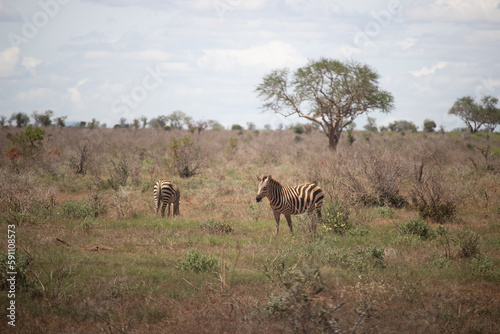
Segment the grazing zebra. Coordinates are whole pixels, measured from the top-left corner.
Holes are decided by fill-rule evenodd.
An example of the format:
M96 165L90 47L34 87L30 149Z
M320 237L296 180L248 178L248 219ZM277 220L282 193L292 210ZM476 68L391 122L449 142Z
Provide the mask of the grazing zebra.
M324 197L322 189L317 185L310 183L306 183L293 187L289 187L283 186L269 175L261 178L258 175L257 177L260 182L258 186L258 192L255 201L260 202L265 196L269 199L271 208L272 208L276 222L277 235L279 231L280 214L284 214L291 232L293 232L291 215L301 214L307 211L309 212L316 211L317 218L321 218L321 210ZM315 223L313 227L315 230Z
M177 186L169 181L161 179L154 185L154 199L155 203L156 215L157 216L161 206L161 214L163 218L165 215L165 208L168 207L167 214L167 218L170 217L170 210L171 204L174 204L173 215L179 215L180 192Z

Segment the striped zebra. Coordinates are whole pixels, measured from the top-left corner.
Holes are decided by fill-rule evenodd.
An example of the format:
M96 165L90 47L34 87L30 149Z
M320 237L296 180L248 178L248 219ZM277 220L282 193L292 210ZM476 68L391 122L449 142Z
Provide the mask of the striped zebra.
M317 218L321 218L321 210L324 197L322 189L317 185L310 183L306 183L293 187L289 187L283 186L270 175L262 177L257 176L259 181L258 190L256 201L259 202L265 197L269 199L271 208L272 208L276 222L277 235L279 231L280 214L284 214L291 232L293 232L291 215L301 214L307 211L309 212L316 211ZM312 227L315 229L315 222Z
M173 211L173 215L179 215L180 192L177 186L169 181L161 179L154 185L154 198L156 213L156 217L161 207L161 214L163 218L165 215L165 210L168 206L167 214L167 218L170 217L170 212L171 204L175 205L174 206Z

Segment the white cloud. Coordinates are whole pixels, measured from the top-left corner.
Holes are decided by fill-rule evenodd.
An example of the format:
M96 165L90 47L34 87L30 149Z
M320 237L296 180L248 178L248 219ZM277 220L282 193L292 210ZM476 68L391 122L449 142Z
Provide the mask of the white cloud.
M413 38L407 38L404 40L402 40L398 42L396 42L396 46L397 45L404 51L408 50L409 49L415 45L417 41L417 39Z
M84 57L89 60L103 60L116 59L117 57L121 57L125 59L130 61L153 62L164 62L171 58L171 56L169 53L159 50L152 49L148 49L143 51L135 52L115 53L107 51L88 51L84 53Z
M0 0L0 20L3 21L14 21L19 19L20 17L18 13L17 13L8 6L6 5L5 4L3 0Z
M31 72L34 77L36 74L36 67L42 63L44 61L35 58L33 57L23 57L23 59L21 63L27 70Z
M433 74L439 69L441 69L445 67L448 63L443 61L441 61L429 68L430 67L425 66L421 69L417 71L410 71L411 74L416 77L419 77L423 75L429 75Z
M48 98L50 98L54 96L54 91L48 88L37 88L35 89L31 89L27 91L23 92L19 92L16 96L16 99L19 101L25 102L42 101Z
M188 63L178 62L167 62L165 63L160 63L159 66L159 70L164 71L171 72L178 71L183 72L192 70Z
M108 59L112 57L114 55L110 52L106 51L87 51L83 53L83 57L87 59L92 60Z
M499 0L427 0L423 1L297 0L81 0L61 9L61 15L39 30L37 36L17 48L12 48L7 39L0 40L0 105L4 111L25 111L50 108L75 120L109 117L108 124L115 124L123 114L105 113L120 96L131 93L148 73L148 67L171 76L135 109L131 110L135 117L142 114L152 117L163 111L182 110L194 117L244 124L246 120L258 119L260 102L254 92L254 87L268 70L287 66L293 69L306 64L308 59L323 57L354 58L375 67L383 79L383 86L393 93L397 105L391 121L402 119L437 119L458 96L500 95L500 65L496 56L500 53ZM27 26L23 24L22 14L32 21L33 15L41 10L38 2L0 0L0 31L13 32L22 36ZM267 112L263 117L277 117L277 121L261 119L259 125L291 122ZM384 15L394 3L401 3L402 12L389 18ZM213 4L229 4L221 20ZM368 37L355 43L358 32L365 33ZM11 20L5 21L4 8L10 9ZM381 31L367 29L377 23ZM386 117L380 115L377 124ZM78 83L83 77L90 80ZM27 72L36 73L35 78Z
M153 62L163 62L169 59L170 59L170 55L164 51L148 49L140 52L128 53L124 53L124 58L136 61Z
M0 77L7 77L12 75L15 73L15 69L19 61L20 55L20 49L17 47L10 47L0 52Z
M105 104L109 104L118 96L122 94L126 91L126 85L119 83L110 83L109 81L105 81L105 82L98 86L95 93L91 96L92 100L96 100Z
M295 11L301 13L307 12L310 13L316 13L316 16L318 13L333 12L337 13L347 9L343 5L338 3L338 1L324 0L318 1L290 0L285 0L286 5L293 9Z
M404 13L410 18L428 21L463 22L477 22L482 23L486 22L497 23L500 19L500 11L498 7L498 0L479 0L475 1L465 0L437 0L429 3L409 8Z
M480 77L478 81L480 81L479 82L478 86L477 84L474 91L474 97L479 98L486 95L492 95L498 97L500 97L500 79L496 78L495 78L490 74L489 76L485 77Z
M69 87L71 88L67 88L68 95L71 102L76 104L82 102L82 96L81 94L76 87Z
M479 29L477 30L471 31L466 35L463 37L465 38L467 42L475 44L483 44L496 43L500 42L500 29L485 30L481 30Z
M71 102L75 104L79 104L82 103L83 100L82 95L79 90L78 88L85 84L89 79L87 78L80 80L75 87L71 87L67 88L68 95Z
M182 5L186 5L192 9L199 10L205 10L224 11L243 10L256 10L262 8L266 4L266 0L254 0L250 1L246 0L191 0L187 1L183 1Z
M234 67L246 67L257 68L261 67L270 68L279 68L289 66L295 67L304 63L308 60L291 45L280 41L273 41L267 44L240 50L230 49L225 49L203 50L205 55L196 62L201 67L205 67L212 68L216 70L227 71L234 69Z

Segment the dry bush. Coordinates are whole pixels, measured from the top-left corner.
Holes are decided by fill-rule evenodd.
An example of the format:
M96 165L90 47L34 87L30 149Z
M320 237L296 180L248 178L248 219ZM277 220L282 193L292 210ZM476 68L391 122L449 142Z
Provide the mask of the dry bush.
M170 167L182 178L188 178L200 173L202 167L203 159L202 151L196 144L193 138L189 135L179 139L174 138L170 145Z
M115 190L118 190L119 188L129 184L136 186L140 183L140 170L138 162L132 157L123 154L118 161L111 160L108 165L108 169L109 177L108 182L110 187Z
M105 130L97 129L92 130L86 129L71 129L73 136L70 135L67 130L58 134L58 138L64 146L63 155L67 157L70 168L76 174L80 174L85 175L89 169L94 168L100 164L102 155L107 133ZM74 132L79 132L76 136Z
M478 256L480 255L480 248L481 238L479 234L474 231L470 229L466 229L458 231L454 239L453 239L457 246L458 250L458 256L461 258L466 258Z
M316 177L329 193L336 193L335 198L346 200L351 203L359 203L365 205L387 206L400 207L406 205L406 200L401 193L401 186L407 181L408 175L407 162L392 149L377 150L367 146L360 145L349 149L339 149L332 158L316 163Z
M446 155L448 152L438 145L433 145L433 143L424 143L415 150L413 158L413 167L414 179L410 193L410 197L413 205L418 211L423 218L429 218L439 223L442 223L453 219L457 212L457 208L461 198L461 193L457 187L460 183L454 182L447 176L445 164L447 160Z
M37 182L33 176L29 173L17 174L11 174L3 170L0 174L0 206L0 218L4 219L10 224L34 223L36 219L45 216L55 205L55 191L52 187L48 188Z
M137 191L131 190L129 188L120 186L116 192L115 191L109 200L109 207L115 209L116 216L115 214L113 217L120 219L138 218L142 212L148 211L144 201L141 200L142 195L139 195ZM147 204L151 204L151 199L149 196ZM149 210L152 212L154 210Z
M345 329L351 333L355 333L362 328L371 310L365 305L359 306L358 316L354 324L349 324L340 311L345 302L341 292L337 289L331 289L326 283L319 270L305 266L301 267L285 268L284 263L270 270L270 268L265 268L267 276L281 287L281 293L269 299L266 310L271 315L285 318L295 333L343 333Z
M92 154L88 144L85 143L78 146L75 150L70 158L69 163L70 163L70 167L74 170L75 174L81 174L85 175L87 173L88 163L91 158Z

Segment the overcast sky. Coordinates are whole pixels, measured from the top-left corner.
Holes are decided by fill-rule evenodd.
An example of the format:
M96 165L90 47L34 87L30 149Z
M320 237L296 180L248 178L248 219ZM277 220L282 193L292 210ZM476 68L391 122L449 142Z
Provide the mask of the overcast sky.
M462 121L446 113L457 98L469 95L475 97L492 95L500 98L500 0L430 0L426 1L386 0L363 1L296 0L46 0L0 0L0 114L9 117L19 110L31 116L33 109L42 112L50 108L56 116L68 116L67 122L88 121L95 118L111 127L124 117L130 122L144 114L148 119L180 110L198 120L217 120L226 127L253 122L261 129L267 123L273 127L298 121L262 111L262 103L254 89L271 70L284 67L294 69L321 57L343 60L352 59L368 64L380 74L382 88L392 93L395 99L395 110L389 114L369 113L379 126L398 120L413 121L421 130L424 119L429 118L447 130L465 126ZM360 129L367 123L365 117L355 120Z

